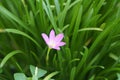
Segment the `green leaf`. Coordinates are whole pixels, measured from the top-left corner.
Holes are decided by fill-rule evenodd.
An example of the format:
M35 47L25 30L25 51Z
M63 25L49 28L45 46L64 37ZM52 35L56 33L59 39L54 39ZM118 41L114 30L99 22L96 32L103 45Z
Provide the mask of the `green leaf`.
M83 28L79 30L78 31L78 32L85 31L92 31L90 30L97 31L103 31L103 29L99 28L94 28L90 27L92 28Z
M0 68L2 68L9 59L16 54L20 53L24 53L23 52L19 50L14 50L16 51L13 51L9 53L7 53L9 54L5 56L0 65Z
M54 76L60 72L57 71L55 72L53 72L51 73L42 80L49 80Z
M57 16L60 12L60 7L59 0L54 0L54 1L56 8Z
M55 30L56 32L57 30L57 25L54 18L53 13L50 7L50 4L48 0L45 0L45 2L43 0L43 6L45 10L50 21ZM44 3L46 2L46 4Z
M75 80L76 68L77 67L73 67L71 71L70 80Z
M72 36L72 42L71 43L72 49L76 48L74 47L76 44L75 45L78 33L79 26L81 21L82 13L83 8L82 4L78 10L78 12L76 20L75 27L73 31L73 36L72 34L73 38Z
M6 17L11 19L12 20L16 21L17 23L21 25L21 27L22 27L31 32L31 31L27 26L26 28L26 24L16 16L9 11L7 9L0 5L0 12L1 14L6 16Z
M95 75L94 75L88 80L94 80L95 79Z
M15 29L4 29L0 31L1 32L5 32L17 34L21 35L26 37L32 41L41 49L43 48L38 44L38 42L37 41L27 34L22 31Z
M120 73L117 73L117 78L118 76L117 80L120 80Z
M82 68L87 59L88 55L88 48L85 46L84 45L85 51L80 62L78 63L77 70L77 74L79 70L80 71Z
M39 68L37 74L37 78L40 78L44 76L47 72L47 71ZM30 66L30 70L33 76L34 74L35 76L35 70L37 68L31 65Z
M14 79L17 80L27 80L27 77L22 73L15 73L14 75Z

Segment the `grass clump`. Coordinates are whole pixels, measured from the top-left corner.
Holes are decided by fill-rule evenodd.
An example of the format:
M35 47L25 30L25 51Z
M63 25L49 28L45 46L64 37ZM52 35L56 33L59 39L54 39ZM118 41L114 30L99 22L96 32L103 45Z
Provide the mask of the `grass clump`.
M45 80L52 78L56 80L113 80L120 80L120 53L119 55L120 49L120 1L118 0L61 0L0 0L0 57L0 79L5 80L14 80L13 75L16 75L15 79L18 80L18 76L23 76L23 80L26 74L29 80L32 79L36 80L39 78ZM53 28L57 34L64 33L64 41L67 44L59 49L61 50L57 50L51 49L49 57L49 66L47 66L45 60L48 47L45 43L41 35L43 33L49 34L49 33ZM38 71L38 75L40 75L39 71L40 69L48 72L44 76L36 78L34 71ZM29 70L29 65L34 65L33 68ZM39 67L38 69L34 67L35 66ZM44 74L41 72L42 76ZM23 74L19 74L19 72Z

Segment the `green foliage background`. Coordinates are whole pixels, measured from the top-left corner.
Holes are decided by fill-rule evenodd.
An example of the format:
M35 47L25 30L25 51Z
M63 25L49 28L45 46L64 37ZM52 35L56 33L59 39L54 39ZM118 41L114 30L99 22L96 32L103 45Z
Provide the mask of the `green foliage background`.
M54 78L56 80L119 80L120 78L116 76L120 74L120 0L0 0L0 63L1 61L0 68L1 73L0 76L0 80L13 80L13 74L18 72L22 72L28 76L31 76L29 69L29 65L34 65L41 68L47 70L49 74L54 71L60 71ZM52 50L50 53L49 67L46 66L45 59L47 50L47 46L41 36L42 32L49 34L51 28L55 30L57 34L63 32L65 36L64 41L66 42L66 46L62 47L60 51Z

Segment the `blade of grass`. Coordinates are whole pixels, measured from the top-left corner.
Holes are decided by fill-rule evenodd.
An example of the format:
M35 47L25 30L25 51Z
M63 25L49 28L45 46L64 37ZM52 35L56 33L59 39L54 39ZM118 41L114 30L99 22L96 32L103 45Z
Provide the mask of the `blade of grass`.
M78 31L81 20L82 12L82 8L83 10L82 4L79 9L79 10L76 21L73 33L72 37L71 48L73 51L75 47L74 48L76 41L76 39L78 35Z
M25 33L19 30L15 29L4 29L0 32L5 32L17 34L21 35L26 37L35 43L40 49L41 51L42 47L36 42L37 41L32 38L32 37Z
M19 50L14 50L16 51L13 51L9 53L8 54L8 55L4 57L4 58L0 64L0 68L2 68L9 59L16 54L20 53L24 53L23 52Z
M75 78L76 67L74 67L71 69L70 80L74 80Z
M42 80L49 80L54 76L60 72L57 71L55 72L53 72L51 73Z
M54 21L54 17L52 11L50 7L50 4L48 0L45 0L45 2L43 0L43 7L45 10L50 21L52 25L56 32L58 32L57 29L57 25L55 19ZM46 4L44 3L46 2Z

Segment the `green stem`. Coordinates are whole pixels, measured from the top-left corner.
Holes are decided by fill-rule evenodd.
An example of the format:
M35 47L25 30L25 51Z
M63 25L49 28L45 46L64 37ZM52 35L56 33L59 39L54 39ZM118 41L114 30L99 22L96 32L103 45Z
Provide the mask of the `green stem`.
M46 57L46 64L49 65L49 61L48 63L49 59L49 55L51 48L48 48L48 49Z

